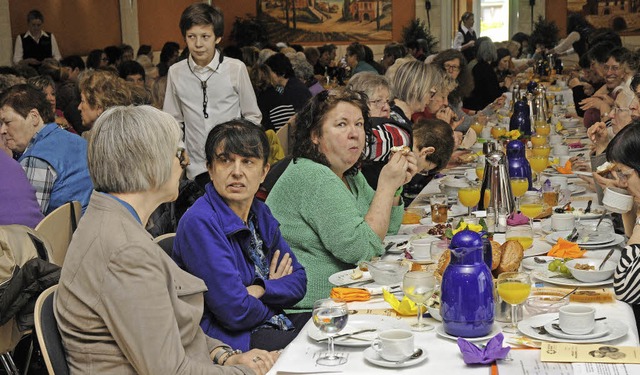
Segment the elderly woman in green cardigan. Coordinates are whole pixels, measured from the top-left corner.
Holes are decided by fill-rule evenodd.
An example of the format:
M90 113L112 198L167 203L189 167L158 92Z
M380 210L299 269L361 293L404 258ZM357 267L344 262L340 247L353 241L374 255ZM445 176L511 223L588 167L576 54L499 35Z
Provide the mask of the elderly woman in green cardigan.
M281 225L281 231L299 261L307 269L307 295L294 308L299 309L311 309L315 300L328 297L332 286L327 279L334 273L351 268L361 262L384 253L382 241L387 233L397 233L401 222L404 208L400 197L401 187L410 180L417 171L416 159L412 152L405 151L394 154L381 172L377 191L372 190L358 168L369 133L364 129L368 118L368 99L365 94L345 89L337 89L318 94L296 115L293 160L274 186L266 202Z

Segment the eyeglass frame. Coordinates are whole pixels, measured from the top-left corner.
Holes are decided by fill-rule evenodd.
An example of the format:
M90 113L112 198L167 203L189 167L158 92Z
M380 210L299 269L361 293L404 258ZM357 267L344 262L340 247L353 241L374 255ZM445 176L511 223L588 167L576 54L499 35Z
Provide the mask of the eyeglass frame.
M392 104L392 101L390 100L378 99L376 100L369 100L368 103L378 108L383 108L386 103L390 108Z
M616 168L615 171L617 177L619 181L623 183L627 183L629 179L633 174L636 171L632 168L631 167L628 171L624 172L618 168Z
M622 65L612 66L606 64L602 64L602 68L605 73L611 71L615 73L619 71L622 67Z
M186 168L187 164L185 164L186 158L186 149L183 147L182 146L178 146L176 150L176 152L175 156L178 158L181 168L184 169Z
M461 66L459 65L453 65L443 64L443 66L444 70L454 72L458 71L458 73L461 69Z

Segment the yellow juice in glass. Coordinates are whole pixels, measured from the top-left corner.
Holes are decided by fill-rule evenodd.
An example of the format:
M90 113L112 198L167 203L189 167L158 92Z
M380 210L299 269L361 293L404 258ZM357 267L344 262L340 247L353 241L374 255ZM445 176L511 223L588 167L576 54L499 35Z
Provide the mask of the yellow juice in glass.
M506 240L513 240L517 241L522 245L523 249L527 249L531 247L532 247L533 242L533 238L532 237L520 236L516 236L512 237L507 237Z
M534 147L539 146L546 145L548 141L547 142L547 137L538 134L531 136L531 139L530 139L533 146Z
M540 202L540 204L530 203L526 203L524 204L520 204L520 209L522 213L523 214L527 217L531 219L535 218L543 212L543 206Z
M510 181L511 186L513 195L516 197L520 197L525 194L525 193L528 189L529 186L528 179L524 178L512 178Z
M490 200L490 189L486 189L484 192L483 202L484 204L485 209L489 206Z
M484 165L480 165L482 166L477 166L475 170L477 176L480 181L482 181L484 177L485 168Z
M548 136L550 133L550 126L545 122L540 122L540 125L536 120L535 129L536 134L538 134L544 136Z
M504 135L506 134L506 130L505 127L499 126L495 126L491 128L491 134L494 139L498 139L499 137Z
M528 159L528 160L532 169L537 173L539 173L545 170L548 164L548 157L540 156L533 156Z
M478 204L480 200L480 187L476 186L472 187L466 187L458 189L458 196L460 203L466 207L472 207Z
M476 121L469 127L474 130L479 137L484 127L480 122Z
M539 146L535 146L532 150L533 157L534 156L542 156L548 158L550 154L551 149L550 146L546 145L541 145Z
M517 282L505 282L497 285L498 294L503 300L510 304L515 305L522 303L526 300L530 293L531 289L530 284L521 283Z

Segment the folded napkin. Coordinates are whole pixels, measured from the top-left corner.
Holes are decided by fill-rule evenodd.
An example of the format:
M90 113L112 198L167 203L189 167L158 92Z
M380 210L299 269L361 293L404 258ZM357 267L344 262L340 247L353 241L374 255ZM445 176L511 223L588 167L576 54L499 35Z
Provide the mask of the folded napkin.
M558 166L556 169L559 173L564 174L571 174L572 172L572 164L570 160L568 160L563 167Z
M567 144L570 149L582 148L586 146L578 140L577 142L575 142Z
M528 224L529 220L526 216L521 213L515 213L516 212L513 213L507 217L507 225L510 226L515 226Z
M417 315L417 305L412 301L405 296L403 297L402 301L398 300L394 295L385 289L382 290L384 300L400 315L413 316Z
M499 333L489 341L484 348L480 348L474 344L462 338L458 338L457 343L463 356L463 359L466 364L490 364L497 360L506 358L511 348L512 347L502 347L504 337L502 333Z
M368 290L355 288L339 287L333 287L330 293L330 297L333 299L341 299L347 302L362 301L367 301L371 298L371 294Z
M570 242L562 238L559 238L557 243L550 250L547 255L549 256L563 258L581 258L586 251L580 249L577 243Z
M564 128L559 120L556 124L555 128L557 133L561 132Z

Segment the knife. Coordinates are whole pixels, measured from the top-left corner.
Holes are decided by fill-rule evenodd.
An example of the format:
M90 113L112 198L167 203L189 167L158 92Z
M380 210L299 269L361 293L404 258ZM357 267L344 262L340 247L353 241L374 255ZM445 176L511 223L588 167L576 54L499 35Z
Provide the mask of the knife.
M375 282L374 281L373 279L368 279L370 280L358 280L351 282L346 283L338 285L340 287L351 286L358 285L358 287L371 283Z
M385 252L389 250L395 245L397 244L394 242L389 242L385 247L385 249L384 247Z
M334 340L340 338L351 338L351 336L357 335L362 333L371 332L377 331L377 328L367 328L369 329L364 329L356 331L349 333L345 333L334 336L333 335ZM327 338L323 338L315 341L318 343L324 342L328 340L328 336Z

